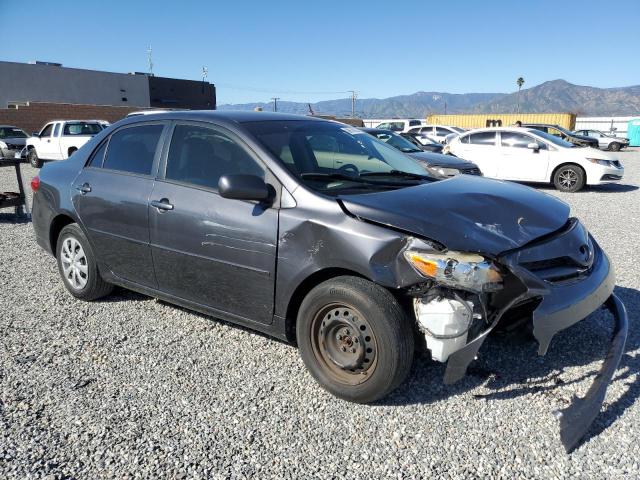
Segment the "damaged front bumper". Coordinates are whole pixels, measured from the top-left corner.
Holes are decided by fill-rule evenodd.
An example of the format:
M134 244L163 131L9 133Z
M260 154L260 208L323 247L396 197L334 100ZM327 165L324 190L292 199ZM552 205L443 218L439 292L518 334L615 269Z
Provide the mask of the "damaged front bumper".
M487 328L449 356L444 378L446 384L454 383L463 377L469 364L475 359L482 344L507 312L526 302L535 301L535 308L532 313L533 333L539 344L539 355L545 354L554 335L580 321L604 304L613 313L616 323L613 339L605 361L592 386L584 398L576 398L568 408L559 413L562 442L567 451L571 451L585 434L600 410L608 386L624 352L628 323L624 306L614 294L615 274L607 256L579 222L572 219L561 231L525 247L504 254L497 260L513 274L512 283L519 284L509 295L504 295L488 324Z

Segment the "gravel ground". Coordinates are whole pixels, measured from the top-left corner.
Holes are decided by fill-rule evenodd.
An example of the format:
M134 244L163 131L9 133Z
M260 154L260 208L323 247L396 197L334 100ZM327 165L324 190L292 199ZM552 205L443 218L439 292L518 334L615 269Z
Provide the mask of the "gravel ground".
M498 337L489 340L465 380L451 387L442 386L443 367L418 356L409 380L389 398L374 406L353 405L336 399L316 386L293 347L252 332L121 289L105 300L87 304L73 299L59 281L54 260L37 247L30 223L16 223L10 214L0 214L0 336L0 478L290 478L383 477L416 478L421 476L515 478L640 478L640 332L640 252L640 152L620 154L627 170L623 184L562 195L550 189L544 190L567 201L611 256L619 274L617 292L626 304L631 322L626 354L606 398L606 404L585 441L571 456L563 452L553 411L567 405L574 393L585 393L609 343L610 317L601 310L555 338L547 356L537 358L534 344L517 344ZM12 169L0 169L0 190L13 189ZM27 179L36 174L30 166L22 167Z

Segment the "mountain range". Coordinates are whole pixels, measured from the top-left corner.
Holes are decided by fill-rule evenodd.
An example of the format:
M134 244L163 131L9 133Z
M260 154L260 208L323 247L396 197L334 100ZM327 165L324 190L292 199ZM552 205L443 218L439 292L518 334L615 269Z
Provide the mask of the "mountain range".
M611 88L599 88L572 84L564 80L557 79L520 91L520 109L521 113L571 112L584 116L620 116L640 114L640 85L627 87ZM517 111L518 93L476 93L454 94L443 92L425 92L421 91L413 94L396 96L382 99L372 98L356 99L356 114L363 118L423 118L432 113L460 113L513 113ZM351 116L351 98L346 98L316 102L310 104L315 114L343 117ZM307 103L298 102L278 101L278 111L287 113L308 114L309 108ZM259 106L266 110L273 110L273 103L257 102L253 103L217 105L219 110L252 110Z

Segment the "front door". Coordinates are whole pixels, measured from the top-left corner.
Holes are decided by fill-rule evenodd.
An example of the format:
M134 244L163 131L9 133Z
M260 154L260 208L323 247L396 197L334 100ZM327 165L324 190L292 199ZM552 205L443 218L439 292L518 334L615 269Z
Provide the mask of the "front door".
M456 146L454 151L455 155L469 161L476 163L485 177L495 178L499 178L498 167L500 162L497 155L498 153L496 145L496 131L483 131L462 136Z
M159 156L158 145L165 125L157 123L121 128L98 147L83 170L76 179L73 186L73 202L92 244L103 266L122 279L155 289L156 285L149 243L149 224L148 203L154 182L153 178Z
M263 166L234 134L208 124L186 123L175 125L167 155L164 175L160 174L151 196L150 219L151 244L156 276L161 291L192 302L249 320L267 323L272 322L275 279L278 210L268 205L248 201L225 199L218 194L218 180L224 174L253 174L263 178L267 175Z
M58 158L55 155L56 149L54 149L55 145L55 140L53 136L54 128L55 123L50 123L44 127L40 133L38 144L37 153L40 159L53 160Z
M502 179L539 182L548 181L546 177L549 163L549 152L546 145L531 136L517 132L505 131L500 132L501 137L498 158L499 158L498 177ZM533 143L537 143L541 147L537 150L528 147Z

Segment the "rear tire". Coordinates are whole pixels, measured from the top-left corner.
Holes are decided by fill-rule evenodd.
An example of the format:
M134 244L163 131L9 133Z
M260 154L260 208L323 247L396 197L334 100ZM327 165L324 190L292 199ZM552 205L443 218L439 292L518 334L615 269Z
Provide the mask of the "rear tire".
M77 150L77 148L73 147L68 150L68 158L72 156Z
M618 151L621 149L621 144L617 142L611 142L613 143L609 144L609 148L607 148L611 151L617 152Z
M75 297L87 301L94 300L107 295L113 290L113 286L102 279L97 266L96 258L84 233L77 224L70 224L61 229L56 246L56 256L60 275L67 290Z
M41 159L39 159L36 151L35 148L31 148L28 152L27 155L27 159L33 168L41 168L43 163Z
M565 192L576 192L583 188L586 181L586 176L584 171L580 166L573 164L565 165L560 167L554 172L553 179L554 186L557 190Z
M297 321L296 335L301 356L307 368L322 387L339 398L358 403L369 403L384 397L402 383L409 373L412 364L414 351L414 335L409 319L390 292L382 287L362 278L347 276L341 276L321 283L309 292L300 306Z

